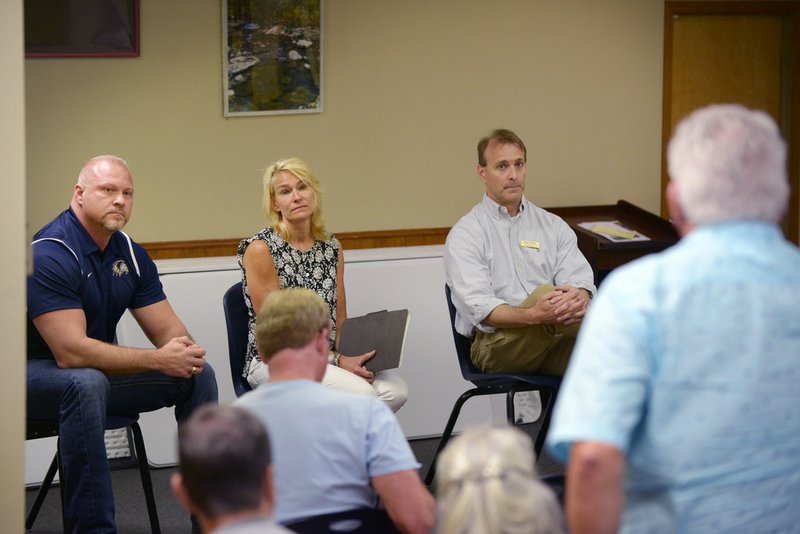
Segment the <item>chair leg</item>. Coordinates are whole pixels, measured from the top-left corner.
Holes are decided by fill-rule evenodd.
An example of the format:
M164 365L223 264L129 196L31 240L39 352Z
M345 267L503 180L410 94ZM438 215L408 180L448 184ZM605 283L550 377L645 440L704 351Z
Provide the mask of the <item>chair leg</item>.
M462 394L456 401L449 417L443 433L433 457L424 481L425 486L430 486L435 475L436 467L436 461L439 454L446 445L450 438L463 405L467 400L474 396L487 394L492 392L477 387Z
M56 460L58 468L59 478L59 491L62 514L61 513L62 521L62 526L64 533L68 532L67 526L66 513L65 485L62 465L60 453L61 452L60 445L60 435L57 442Z
M517 392L513 386L508 390L506 397L506 410L507 420L508 424L512 426L516 424L515 412L514 401L514 397Z
M144 442L140 426L137 421L129 425L133 436L134 446L134 450L139 470L147 507L151 528L152 534L161 534L154 494Z
M556 390L545 389L547 390L541 390L542 399L542 413L544 417L534 445L534 449L537 461L541 454L547 434L552 414L552 409L554 405L557 392Z
M26 518L25 527L26 530L30 530L33 526L49 489L51 486L58 468L58 454L57 451L43 480L30 510Z

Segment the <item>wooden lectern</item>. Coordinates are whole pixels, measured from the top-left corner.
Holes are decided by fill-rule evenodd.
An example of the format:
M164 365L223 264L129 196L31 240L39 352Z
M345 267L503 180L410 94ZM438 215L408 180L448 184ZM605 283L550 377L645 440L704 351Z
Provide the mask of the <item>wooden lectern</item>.
M679 235L670 222L654 214L623 200L619 200L615 205L607 205L549 208L547 210L559 216L567 222L576 233L579 248L590 264L595 274L595 283L598 287L609 272L617 267L647 254L662 251L678 241ZM622 226L638 232L648 237L647 241L613 241L578 225L584 222L615 221Z

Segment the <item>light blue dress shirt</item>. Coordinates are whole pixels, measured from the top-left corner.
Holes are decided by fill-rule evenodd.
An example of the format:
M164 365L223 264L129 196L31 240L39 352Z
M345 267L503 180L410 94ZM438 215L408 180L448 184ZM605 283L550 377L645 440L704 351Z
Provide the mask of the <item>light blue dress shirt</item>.
M456 309L456 331L470 338L475 328L492 333L494 328L480 323L500 304L517 306L537 287L543 284L569 285L595 292L591 267L578 248L575 233L561 218L534 205L523 197L518 215L511 217L506 209L484 195L482 201L456 223L449 233L445 245L444 264L447 284L451 289L453 302Z
M566 461L571 444L583 441L605 442L624 451L627 463L622 532L797 532L800 528L800 253L774 225L758 222L731 222L695 229L674 247L615 270L604 282L585 319L559 395L547 443L553 454Z

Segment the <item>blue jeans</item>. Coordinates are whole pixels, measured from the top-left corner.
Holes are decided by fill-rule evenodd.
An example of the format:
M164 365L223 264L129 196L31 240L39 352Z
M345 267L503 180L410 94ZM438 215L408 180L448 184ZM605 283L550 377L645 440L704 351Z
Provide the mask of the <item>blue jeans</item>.
M59 422L62 470L61 481L65 491L64 513L68 532L81 533L116 533L113 495L104 439L106 415L133 415L174 405L177 423L183 422L197 407L209 402L217 402L218 394L214 371L209 364L204 365L203 372L189 379L171 377L158 372L149 372L131 375L109 376L93 368L59 369L54 360L27 360L27 419Z

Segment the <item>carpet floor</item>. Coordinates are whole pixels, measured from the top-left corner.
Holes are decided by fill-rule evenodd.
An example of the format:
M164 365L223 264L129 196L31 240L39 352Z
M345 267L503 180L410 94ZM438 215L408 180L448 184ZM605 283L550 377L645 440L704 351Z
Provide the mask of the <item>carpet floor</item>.
M112 470L112 482L114 490L118 529L121 534L150 534L149 522L137 468L127 467ZM175 468L151 469L161 531L165 534L188 534L191 529L189 516L175 499L170 488L170 477ZM28 531L32 534L53 534L62 532L61 521L61 510L58 487L53 487L46 498L32 529ZM414 439L409 442L418 460L422 465L419 473L424 479L438 444L438 437L428 439ZM563 474L563 466L544 453L538 462L537 467L541 476ZM26 513L30 508L36 495L38 487L26 490ZM533 423L518 426L535 438L539 424Z

